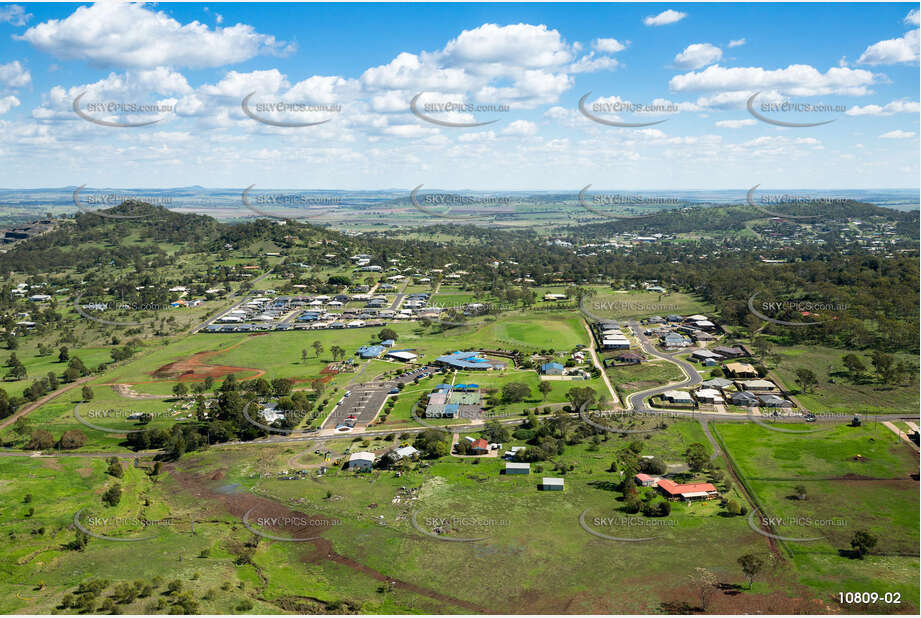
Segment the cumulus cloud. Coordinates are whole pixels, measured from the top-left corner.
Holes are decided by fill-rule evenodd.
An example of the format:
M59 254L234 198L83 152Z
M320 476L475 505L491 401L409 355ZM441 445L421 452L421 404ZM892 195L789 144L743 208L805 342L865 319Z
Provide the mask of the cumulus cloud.
M570 65L568 71L574 73L588 73L612 69L618 66L619 62L615 59L607 56L601 56L595 57L595 52L592 52L582 57L576 62Z
M669 9L654 16L646 16L643 21L646 26L660 26L675 23L685 18L688 14Z
M850 108L846 111L846 115L855 116L869 115L880 116L886 116L898 113L917 113L921 112L921 103L901 100L899 101L893 101L882 106L878 105L856 106Z
M748 96L759 90L776 89L788 95L797 96L811 96L827 94L836 94L852 96L863 96L870 92L868 87L876 82L877 76L867 70L842 67L830 68L824 73L808 65L791 65L785 68L771 70L758 67L740 67L730 68L714 65L699 72L693 72L675 76L669 82L670 89L677 92L688 91L697 91L748 92Z
M597 38L592 43L592 47L599 52L608 53L616 53L625 49L626 49L627 43L622 43L616 39L612 38Z
M0 98L0 115L5 114L11 109L20 105L20 101L14 96L10 95L5 97Z
M699 43L690 45L682 52L676 55L674 59L675 66L681 69L697 69L718 62L722 57L722 51L720 48L708 43Z
M882 134L878 137L885 139L909 139L915 136L914 132L899 130L895 130Z
M903 37L880 41L868 47L858 59L858 63L872 65L883 65L918 62L919 56L919 28L906 33Z
M919 12L919 9L912 9L906 16L904 19L905 24L917 26L921 25L921 12Z
M31 75L29 71L25 69L19 61L13 61L6 64L0 64L0 87L12 89L28 86L31 82Z
M78 8L67 18L49 20L31 27L22 35L14 38L28 42L38 49L62 59L84 60L94 65L130 68L149 68L159 66L198 68L212 68L241 62L262 54L283 54L293 51L293 46L278 40L273 36L257 33L252 26L244 24L212 29L196 21L183 25L163 12L156 12L139 4L116 2L103 2Z
M537 134L537 125L533 122L522 120L516 120L511 123L501 131L502 134L516 136L532 136Z
M30 13L26 13L24 7L14 4L0 6L0 23L9 23L14 26L24 26L33 15Z
M733 120L726 120L718 121L714 124L718 127L737 129L742 127L755 125L756 121L750 118L749 119Z
M746 43L746 39L744 38L739 38L741 39L731 40L728 44L728 48L732 48L744 45Z

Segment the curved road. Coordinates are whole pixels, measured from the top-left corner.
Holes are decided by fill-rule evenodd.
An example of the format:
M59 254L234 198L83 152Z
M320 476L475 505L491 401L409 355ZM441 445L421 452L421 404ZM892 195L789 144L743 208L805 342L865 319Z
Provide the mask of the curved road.
M641 326L635 320L627 323L632 329L644 352L650 355L670 362L678 366L688 378L684 382L664 386L656 387L631 394L627 399L627 408L645 412L663 412L650 408L646 408L643 402L648 398L674 389L692 387L700 384L703 380L692 364L683 359L675 358L677 354L686 352L689 350L680 350L670 354L659 352L644 334Z

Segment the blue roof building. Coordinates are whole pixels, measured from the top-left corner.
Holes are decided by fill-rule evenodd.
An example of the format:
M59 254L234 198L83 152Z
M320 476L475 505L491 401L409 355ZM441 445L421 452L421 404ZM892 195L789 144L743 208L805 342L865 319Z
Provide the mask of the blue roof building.
M541 365L541 373L545 375L562 375L564 368L562 364L555 362L549 362Z
M372 358L377 358L384 352L385 348L380 345L372 345L370 346L363 346L358 349L357 353L360 357L365 359Z
M455 369L478 370L505 369L505 363L493 361L483 357L477 352L472 351L464 352L459 351L441 356L436 359L437 363L446 365Z

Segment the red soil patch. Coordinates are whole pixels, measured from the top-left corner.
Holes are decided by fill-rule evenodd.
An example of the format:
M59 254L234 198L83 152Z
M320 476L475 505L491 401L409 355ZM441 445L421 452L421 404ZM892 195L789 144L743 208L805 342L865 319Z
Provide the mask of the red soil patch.
M256 374L242 379L254 379L265 375L265 371L260 369L222 365L209 364L203 361L209 357L226 352L240 345L242 341L231 346L222 349L197 353L185 359L169 363L160 367L151 374L155 377L166 380L175 380L183 382L192 381L202 381L206 378L219 379L233 373L252 372Z

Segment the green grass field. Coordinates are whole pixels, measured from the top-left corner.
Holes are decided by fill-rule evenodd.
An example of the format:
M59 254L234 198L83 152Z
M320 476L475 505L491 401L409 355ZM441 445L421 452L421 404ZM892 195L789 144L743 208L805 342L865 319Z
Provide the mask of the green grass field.
M857 428L840 426L816 433L790 434L755 426L731 424L716 424L715 429L760 505L771 517L780 518L774 533L791 538L820 538L810 542L780 541L790 556L800 581L834 599L839 591L901 592L904 607L888 609L899 612L918 606L917 557L919 506L917 481L909 476L917 471L917 457L887 429L873 422ZM859 529L867 529L878 538L877 549L863 560L840 555L840 550L849 550L852 535ZM806 489L806 500L794 499L800 484ZM869 614L889 610L879 607L866 607Z

